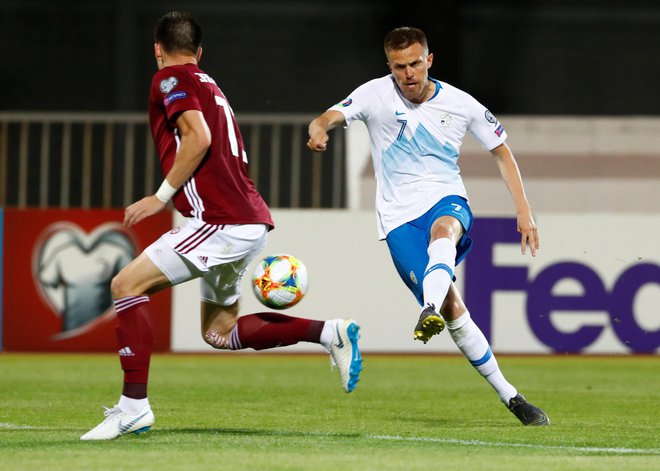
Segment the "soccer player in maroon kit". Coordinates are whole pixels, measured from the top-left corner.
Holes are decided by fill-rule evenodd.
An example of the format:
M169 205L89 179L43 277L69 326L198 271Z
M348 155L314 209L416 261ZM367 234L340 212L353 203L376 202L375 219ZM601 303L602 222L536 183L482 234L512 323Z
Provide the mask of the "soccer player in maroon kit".
M153 77L150 95L150 124L165 179L156 194L148 196L125 208L124 225L131 226L165 209L170 200L187 221L183 227L173 229L148 247L113 279L111 286L118 322L117 333L120 361L124 374L123 390L118 403L112 408L106 408L105 420L82 436L81 440L108 440L127 433L139 433L150 428L155 420L147 395L148 371L153 344L149 295L179 283L200 277L202 336L207 343L218 349L265 349L294 344L301 341L318 343L327 349L340 372L342 387L347 393L355 389L363 364L358 347L359 326L349 318L320 321L283 315L278 313L258 313L238 317L241 278L250 261L265 247L268 233L274 226L269 209L248 176L246 153L241 135L228 101L213 79L196 66L201 55L201 29L192 16L178 12L170 12L157 21L155 29L155 56L159 70Z

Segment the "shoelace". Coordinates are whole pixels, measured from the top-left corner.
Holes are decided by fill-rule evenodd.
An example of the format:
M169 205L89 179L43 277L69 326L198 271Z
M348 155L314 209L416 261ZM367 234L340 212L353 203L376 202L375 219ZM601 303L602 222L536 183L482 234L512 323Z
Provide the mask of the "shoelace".
M114 414L122 411L117 404L111 408L104 406L103 407L105 410L104 415L105 417L109 417Z

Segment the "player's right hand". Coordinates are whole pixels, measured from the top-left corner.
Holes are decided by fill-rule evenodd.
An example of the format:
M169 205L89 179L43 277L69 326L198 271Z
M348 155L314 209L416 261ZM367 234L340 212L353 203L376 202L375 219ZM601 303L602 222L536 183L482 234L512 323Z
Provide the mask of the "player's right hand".
M158 199L154 194L143 198L140 200L128 206L125 210L124 220L123 224L127 227L130 227L148 217L158 213L165 209L167 205Z
M329 110L311 121L308 127L309 139L307 142L307 147L315 152L321 152L326 151L329 139L328 131L341 124L345 124L345 120L344 115L340 112L332 110Z
M327 146L329 139L327 132L318 132L313 135L311 135L307 143L307 147L311 150L315 152L322 152L327 150Z

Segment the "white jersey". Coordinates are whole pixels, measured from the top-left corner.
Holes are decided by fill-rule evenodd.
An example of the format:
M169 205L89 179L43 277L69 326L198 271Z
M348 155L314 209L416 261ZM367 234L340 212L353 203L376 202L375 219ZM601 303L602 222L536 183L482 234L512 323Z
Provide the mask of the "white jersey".
M360 86L346 99L330 108L343 114L347 125L356 120L364 121L370 134L372 159L377 184L376 205L379 238L384 239L390 231L422 215L446 195L458 195L468 199L457 162L463 138L468 130L489 151L506 141L506 133L497 119L482 105L470 95L446 83L430 79L436 86L436 91L432 98L420 104L409 102L400 92L392 76L388 75L368 82Z

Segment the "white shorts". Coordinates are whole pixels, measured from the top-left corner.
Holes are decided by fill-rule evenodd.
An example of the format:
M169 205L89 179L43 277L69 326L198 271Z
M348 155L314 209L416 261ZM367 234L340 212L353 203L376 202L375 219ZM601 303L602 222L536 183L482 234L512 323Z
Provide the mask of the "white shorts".
M164 234L156 241L146 248L144 252L163 273L173 285L201 277L200 296L203 301L223 306L231 305L239 299L241 292L241 279L248 265L263 249L267 241L268 226L261 224L233 225L217 225L209 224L197 219L190 218L184 227L177 227Z

